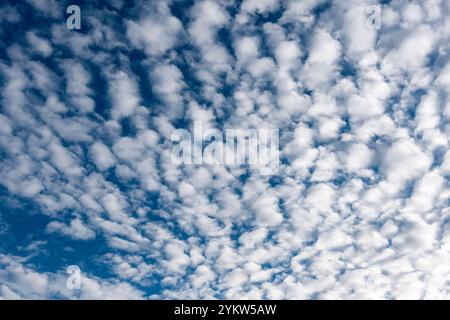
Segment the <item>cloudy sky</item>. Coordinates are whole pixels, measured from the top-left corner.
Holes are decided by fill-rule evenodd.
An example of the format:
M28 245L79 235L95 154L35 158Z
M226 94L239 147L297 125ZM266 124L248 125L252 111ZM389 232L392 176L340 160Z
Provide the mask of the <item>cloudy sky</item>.
M450 2L446 0L406 1L257 0L77 1L30 0L0 2L0 298L169 299L450 299L450 149ZM170 137L177 128L192 130L194 121L201 121L206 128L278 129L280 167L274 175L264 175L249 165L176 164L170 156L174 145ZM68 30L66 8L73 3L81 8L81 30ZM67 266L76 266L81 272L81 286L70 286Z

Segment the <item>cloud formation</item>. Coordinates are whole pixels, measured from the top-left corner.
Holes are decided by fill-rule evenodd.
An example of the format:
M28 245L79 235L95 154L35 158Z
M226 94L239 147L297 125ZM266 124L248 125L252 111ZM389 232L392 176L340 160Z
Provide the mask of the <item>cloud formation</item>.
M450 268L449 196L450 155L448 138L450 134L450 5L448 1L356 1L292 0L198 1L103 2L81 6L82 28L78 31L65 29L65 8L56 1L31 0L21 3L8 1L0 6L0 199L0 241L6 245L0 249L0 298L137 299L179 298L188 299L448 299ZM277 174L268 177L245 165L175 164L171 159L171 133L178 128L192 130L195 121L201 121L207 130L278 128L280 133L280 167ZM79 265L83 273L80 290L66 288L66 266ZM380 9L380 29L367 23L373 5Z

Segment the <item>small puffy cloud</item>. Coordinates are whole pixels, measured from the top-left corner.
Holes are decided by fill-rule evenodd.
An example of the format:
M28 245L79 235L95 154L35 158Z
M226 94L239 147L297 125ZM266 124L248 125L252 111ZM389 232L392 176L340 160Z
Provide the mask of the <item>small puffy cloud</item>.
M368 167L374 155L374 152L364 144L351 144L348 149L346 153L345 160L345 164L347 168L350 172L357 171Z
M53 221L48 224L46 230L51 233L56 232L74 239L79 240L89 240L95 238L95 232L87 227L79 218L76 218L71 221L69 225L65 225L65 224L57 221Z
M34 49L35 51L45 57L47 57L51 55L53 50L52 49L50 42L45 39L40 37L34 33L32 32L28 32L27 35L27 39L30 44Z
M138 21L130 20L126 20L126 28L127 26L126 34L132 45L136 46L138 48L145 50L148 54L157 56L163 54L168 50L177 45L177 41L182 28L181 22L175 17L169 14L166 10L162 10L162 12L151 13L149 16L145 17Z
M118 72L112 75L109 84L110 85L109 92L111 97L112 103L112 109L111 114L114 119L118 119L132 115L135 110L138 106L140 102L140 99L136 83L128 74L122 71L118 71Z
M95 164L99 170L106 170L114 166L116 162L114 155L113 155L108 147L104 144L100 142L97 142L90 146L90 153L92 160Z
M353 240L349 235L342 231L338 229L334 229L332 230L323 232L320 234L315 246L319 250L327 250L340 248L351 244Z
M408 72L412 72L425 65L427 56L430 54L433 48L435 40L435 35L429 26L422 26L411 32L400 42L398 46L390 52L388 54L383 61L383 69L390 73L398 68L399 68Z
M387 151L383 159L382 166L383 170L389 179L395 181L403 181L417 176L426 171L431 164L431 158L425 153L412 141L408 139L401 139L393 143Z

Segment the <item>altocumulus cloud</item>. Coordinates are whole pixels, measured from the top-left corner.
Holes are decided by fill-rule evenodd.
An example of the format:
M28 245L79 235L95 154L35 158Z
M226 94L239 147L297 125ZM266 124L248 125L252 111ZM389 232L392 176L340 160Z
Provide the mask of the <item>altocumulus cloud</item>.
M81 5L81 30L69 30L66 26L68 1L3 1L0 7L0 298L156 299L160 298L291 299L450 299L450 214L449 203L450 150L450 2L438 0L418 1L245 0L149 1L84 1ZM266 176L248 165L188 165L171 161L171 134L178 128L192 130L195 121L202 121L205 128L279 129L280 166L277 174ZM66 286L68 265L80 266L81 288L72 290Z

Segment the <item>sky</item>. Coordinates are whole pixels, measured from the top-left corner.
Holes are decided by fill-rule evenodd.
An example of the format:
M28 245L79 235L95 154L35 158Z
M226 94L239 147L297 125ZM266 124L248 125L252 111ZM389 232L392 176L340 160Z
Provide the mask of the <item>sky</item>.
M339 1L323 0L227 0L101 1L7 0L0 3L0 299L450 299L450 148L450 2L446 0ZM173 160L174 131L193 132L196 121L206 129L278 130L277 170L268 175L249 163L180 163ZM80 7L80 28L68 29L69 5ZM208 141L201 141L196 147L202 151Z

